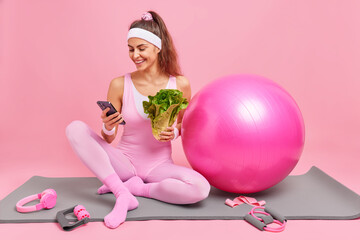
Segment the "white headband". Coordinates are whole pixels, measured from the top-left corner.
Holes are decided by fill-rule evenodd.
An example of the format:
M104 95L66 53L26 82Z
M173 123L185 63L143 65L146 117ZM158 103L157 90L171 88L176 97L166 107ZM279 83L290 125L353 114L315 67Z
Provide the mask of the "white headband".
M131 38L140 38L147 41L151 43L157 47L161 50L161 39L156 35L151 32L141 28L131 28L128 33L127 40Z

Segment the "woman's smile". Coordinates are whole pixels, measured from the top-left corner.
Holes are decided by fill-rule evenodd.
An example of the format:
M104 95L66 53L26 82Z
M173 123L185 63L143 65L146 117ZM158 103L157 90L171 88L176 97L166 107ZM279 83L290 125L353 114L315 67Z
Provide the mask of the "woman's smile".
M135 63L138 67L139 66L144 62L145 62L144 58L143 60L139 60L135 61Z

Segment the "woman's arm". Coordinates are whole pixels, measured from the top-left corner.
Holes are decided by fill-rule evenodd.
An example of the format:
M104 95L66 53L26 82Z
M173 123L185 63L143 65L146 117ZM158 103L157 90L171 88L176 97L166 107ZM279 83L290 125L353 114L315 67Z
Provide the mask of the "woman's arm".
M191 98L191 89L189 80L183 76L178 76L177 79L177 89L183 92L183 97L187 99L188 102L190 102ZM183 116L186 109L184 109L179 112L179 114L177 120L176 128L179 130L179 135L181 135L181 128Z
M112 80L110 83L107 96L107 100L111 102L117 111L121 114L122 100L124 88L124 76L122 76ZM106 135L102 129L101 134L102 136L106 142L110 143L115 139L117 132L119 123L115 123L115 133L112 135ZM111 127L110 129L106 128L106 129L111 130Z
M191 96L191 90L189 81L183 76L177 76L176 78L177 88L178 90L183 92L183 97L187 99L189 103L190 102ZM159 142L165 142L173 140L175 136L174 129L173 127L168 127L167 129L159 134L160 138ZM175 128L177 128L179 132L179 135L181 135L181 129L183 116L186 109L180 111L178 116L177 121Z

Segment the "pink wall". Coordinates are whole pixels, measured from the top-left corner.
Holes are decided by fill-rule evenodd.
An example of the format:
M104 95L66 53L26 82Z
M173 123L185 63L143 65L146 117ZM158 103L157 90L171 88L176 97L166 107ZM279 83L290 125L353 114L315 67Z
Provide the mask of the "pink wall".
M360 96L360 29L360 1L272 1L268 0L258 1L230 0L220 1L166 1L124 1L66 0L60 1L38 0L1 0L0 5L0 101L1 105L0 132L0 175L10 171L18 171L24 175L67 176L92 175L80 162L70 148L64 133L66 125L75 119L81 119L100 132L100 111L95 102L106 98L107 88L111 79L130 71L134 71L135 67L128 57L126 37L129 24L147 10L155 10L163 17L176 44L184 74L191 80L193 95L202 87L218 77L235 73L249 73L265 76L279 83L294 97L303 113L306 126L306 143L303 156L295 171L304 172L314 164L339 178L341 171L343 180L346 184L358 179L360 148ZM174 145L174 158L177 163L187 165L179 139Z

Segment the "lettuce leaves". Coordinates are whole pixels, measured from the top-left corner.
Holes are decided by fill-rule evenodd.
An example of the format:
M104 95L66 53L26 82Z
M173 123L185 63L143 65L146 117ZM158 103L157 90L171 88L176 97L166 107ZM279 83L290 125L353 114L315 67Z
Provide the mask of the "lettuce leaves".
M165 131L167 127L172 126L176 120L180 110L185 109L188 105L187 99L182 97L184 95L181 91L174 89L162 89L154 96L148 96L149 102L143 100L143 105L144 111L148 116L151 120L153 136L158 140L160 139L159 135L161 131Z

